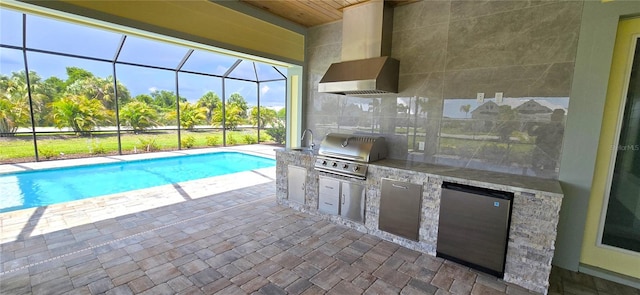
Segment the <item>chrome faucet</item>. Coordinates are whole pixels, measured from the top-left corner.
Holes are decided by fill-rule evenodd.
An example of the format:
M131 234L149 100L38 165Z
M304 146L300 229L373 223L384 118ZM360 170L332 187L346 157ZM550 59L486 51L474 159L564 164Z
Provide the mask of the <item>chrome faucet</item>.
M312 130L307 128L303 132L300 140L303 141L307 132L307 130L310 134L310 142L309 147L313 150L315 145L313 141L313 134Z
M351 138L352 137L347 137L343 143L341 145L342 147L346 147L349 143L349 141Z

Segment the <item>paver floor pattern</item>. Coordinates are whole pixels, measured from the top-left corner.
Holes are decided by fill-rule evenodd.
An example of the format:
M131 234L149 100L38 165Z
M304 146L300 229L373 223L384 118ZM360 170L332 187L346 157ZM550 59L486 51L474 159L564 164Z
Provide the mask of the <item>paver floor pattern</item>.
M334 224L320 217L299 212L276 204L274 181L231 191L74 226L59 225L61 229L40 234L25 234L1 245L0 293L5 294L504 294L529 294L526 290L460 265L408 249L376 237ZM640 294L637 289L582 275L555 269L550 294ZM22 220L27 228L38 220ZM10 226L11 220L4 219L3 226ZM37 209L31 217L37 216Z

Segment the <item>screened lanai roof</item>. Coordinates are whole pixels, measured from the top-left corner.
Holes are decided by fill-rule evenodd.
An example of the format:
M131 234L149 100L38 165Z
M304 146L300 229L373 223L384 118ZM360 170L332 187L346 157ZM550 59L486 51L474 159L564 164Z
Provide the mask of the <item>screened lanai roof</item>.
M140 66L200 74L254 82L265 82L282 80L286 79L284 68L212 52L135 36L112 32L105 30L54 19L31 15L26 15L23 22L23 13L2 8L0 12L0 47L21 49L24 41L25 49L39 52L59 54L68 56ZM14 34L21 27L23 34Z

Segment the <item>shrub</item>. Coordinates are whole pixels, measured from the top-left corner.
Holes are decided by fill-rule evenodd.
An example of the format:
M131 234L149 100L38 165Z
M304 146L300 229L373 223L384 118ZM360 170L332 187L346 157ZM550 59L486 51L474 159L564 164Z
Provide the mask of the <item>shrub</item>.
M181 139L181 146L185 148L190 148L194 146L195 144L195 137L188 135L190 136L185 136L185 137Z
M51 104L53 121L56 127L60 128L65 127L71 127L77 135L89 135L89 132L99 125L110 122L113 113L105 107L98 99L90 99L82 95L70 95L61 98Z
M244 136L244 140L246 144L253 144L257 143L257 136L255 135L249 134L245 134Z
M55 151L51 148L44 147L40 147L38 150L39 156L41 156L48 160L53 158L57 155Z
M228 133L230 134L227 134L227 145L236 145L238 142L237 138L232 133Z
M275 142L279 144L283 144L285 142L286 136L286 128L280 123L278 123L276 127L265 130L267 134L272 137Z
M155 151L159 151L161 149L160 148L157 143L156 143L154 138L140 138L139 140L143 147L143 150L149 152Z
M269 142L274 141L272 137L270 135L265 132L263 133L261 133L260 140L260 142Z
M102 144L98 144L94 146L93 145L93 150L92 154L97 155L102 154L106 154L106 149Z
M133 101L128 103L121 108L119 113L121 120L125 124L132 127L136 134L142 132L148 128L157 126L158 115L156 110L153 107L146 103L141 101Z
M221 141L221 137L216 135L211 135L213 136L207 136L206 139L206 144L209 146L213 146L220 145Z
M95 139L91 138L92 139L87 139L87 144L89 152L89 154L93 155L106 154L106 149L103 144L100 143L99 139Z
M193 130L195 126L202 123L206 121L207 108L200 107L196 104L192 104L185 102L180 104L180 125L184 128L188 130Z
M90 153L94 155L105 154L106 154L106 148L100 142L96 141L97 142L92 142L90 149Z

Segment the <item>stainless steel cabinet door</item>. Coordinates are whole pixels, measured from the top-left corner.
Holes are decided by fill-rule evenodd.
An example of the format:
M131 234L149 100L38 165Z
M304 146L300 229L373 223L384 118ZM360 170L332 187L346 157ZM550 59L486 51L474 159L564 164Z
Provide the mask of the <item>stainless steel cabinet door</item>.
M418 241L419 237L420 216L422 191L422 185L415 184L387 179L383 178L381 182L381 193L379 219L379 229L412 240Z
M319 191L318 210L324 213L337 215L339 212L340 185L340 181L338 180L322 176L319 176Z
M365 194L365 186L358 184L347 182L342 182L341 191L341 196L340 215L354 221L362 223L364 222Z
M305 204L305 199L306 177L306 169L304 168L291 165L288 165L288 197L289 201L298 202L296 203Z

